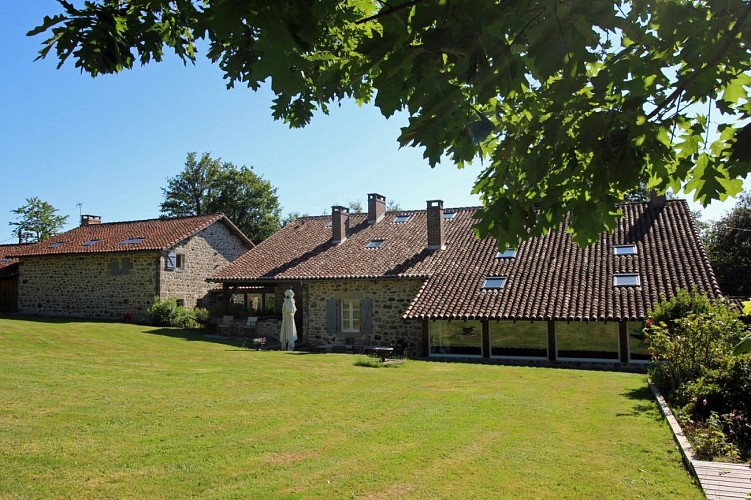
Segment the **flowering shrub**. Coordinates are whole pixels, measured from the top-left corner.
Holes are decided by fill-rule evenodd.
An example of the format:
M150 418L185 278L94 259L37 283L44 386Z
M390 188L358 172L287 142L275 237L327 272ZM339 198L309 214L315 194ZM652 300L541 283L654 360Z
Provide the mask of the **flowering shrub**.
M731 310L722 302L711 302L704 296L694 293L682 292L676 297L657 306L646 322L645 333L649 341L653 363L650 368L651 379L668 398L684 426L697 454L703 458L718 458L733 460L739 457L748 459L751 451L751 354L733 355L733 349L748 332L735 311Z

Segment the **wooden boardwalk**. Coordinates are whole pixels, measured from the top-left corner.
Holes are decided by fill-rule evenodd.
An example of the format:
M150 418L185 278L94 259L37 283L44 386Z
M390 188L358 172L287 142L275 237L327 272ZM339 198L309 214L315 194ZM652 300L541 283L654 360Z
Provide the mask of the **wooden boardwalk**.
M692 460L694 470L708 499L712 500L731 499L746 499L751 493L751 465L747 464L733 464L727 463Z
M649 384L656 398L661 411L665 417L672 430L674 438L681 452L685 464L691 473L699 480L702 490L709 500L741 499L742 500L751 499L751 464L736 464L720 462L703 461L695 459L693 450L669 407L655 386Z

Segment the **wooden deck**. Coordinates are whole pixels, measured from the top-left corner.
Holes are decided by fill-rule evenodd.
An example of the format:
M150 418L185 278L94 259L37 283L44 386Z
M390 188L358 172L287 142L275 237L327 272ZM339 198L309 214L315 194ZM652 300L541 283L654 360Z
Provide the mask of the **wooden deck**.
M671 428L675 440L681 452L685 464L694 476L699 480L702 490L709 500L739 499L744 500L751 498L751 465L695 460L693 450L668 405L655 386L649 384L656 398L661 411Z
M745 500L751 493L751 465L745 464L733 464L727 463L692 460L694 469L706 496L709 500L722 499L741 499Z

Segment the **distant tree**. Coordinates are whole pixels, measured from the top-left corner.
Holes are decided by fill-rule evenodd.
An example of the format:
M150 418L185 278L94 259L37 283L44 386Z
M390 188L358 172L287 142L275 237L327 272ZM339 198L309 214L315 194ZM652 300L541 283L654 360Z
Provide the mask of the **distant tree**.
M362 213L363 211L363 207L362 203L358 200L354 200L356 201L351 201L348 203L348 207L351 213Z
M293 222L299 218L309 216L309 214L307 213L295 212L289 212L282 220L280 225L285 226Z
M401 210L400 204L396 201L391 199L387 201L386 210L389 211L397 211Z
M63 216L57 215L58 209L56 209L50 204L36 197L26 198L26 205L10 211L17 216L17 221L8 223L15 228L13 233L17 234L19 243L26 243L42 241L51 237L58 233L67 221L68 216Z
M713 223L707 233L706 246L708 255L713 267L721 289L727 295L751 296L751 193L743 192L738 198L736 205L730 212L718 221Z
M254 173L250 167L237 167L232 163L212 158L209 153L205 153L197 160L196 153L192 152L187 155L184 171L169 180L167 187L162 189L165 200L161 203L161 212L163 216L174 217L223 213L255 243L262 241L279 229L281 209L275 188L266 180Z

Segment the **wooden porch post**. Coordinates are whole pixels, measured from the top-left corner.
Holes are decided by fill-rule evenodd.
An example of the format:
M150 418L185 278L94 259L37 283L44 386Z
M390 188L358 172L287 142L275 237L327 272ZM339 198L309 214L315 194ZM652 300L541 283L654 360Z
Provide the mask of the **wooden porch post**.
M548 360L552 362L557 361L557 355L555 331L555 321L549 319L548 324Z
M490 340L489 325L489 320L485 318L482 322L482 355L484 359L489 359L491 352Z
M422 323L422 353L423 357L429 357L429 344L430 340L429 331L429 319L425 318Z
M619 322L619 357L621 363L629 363L629 356L627 323L624 319Z

